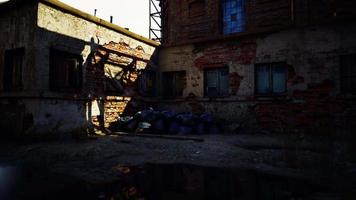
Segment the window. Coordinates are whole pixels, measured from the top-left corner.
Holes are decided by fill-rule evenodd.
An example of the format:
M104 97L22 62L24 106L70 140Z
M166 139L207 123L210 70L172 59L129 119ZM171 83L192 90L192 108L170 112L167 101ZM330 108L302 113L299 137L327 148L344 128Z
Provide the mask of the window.
M245 0L222 0L222 8L223 28L223 34L228 34L241 32L245 31Z
M286 92L286 76L287 68L285 63L271 63L267 64L259 64L255 66L255 75L256 85L255 83L256 94L263 95L275 95L282 94Z
M81 89L82 77L82 57L80 56L61 51L52 49L50 51L50 86L51 90L58 91L73 91Z
M155 94L155 89L156 73L153 71L148 70L146 71L142 71L138 79L139 89L139 93L144 96L154 96Z
M204 92L205 96L210 97L227 96L229 93L229 74L227 66L226 68L213 69L209 69L204 71Z
M162 75L162 90L163 88L162 95L165 97L176 97L183 96L183 91L185 87L186 83L186 72L184 71L177 71L173 72L163 72Z
M4 77L3 82L5 92L6 91L21 90L22 88L22 73L24 61L24 55L25 51L24 48L21 48L17 49L9 50L5 51L5 56L4 63L5 61L4 72Z
M341 67L340 71L341 77L340 75L341 81L341 91L344 93L349 93L356 94L356 53L355 55L351 55L341 56L340 61Z

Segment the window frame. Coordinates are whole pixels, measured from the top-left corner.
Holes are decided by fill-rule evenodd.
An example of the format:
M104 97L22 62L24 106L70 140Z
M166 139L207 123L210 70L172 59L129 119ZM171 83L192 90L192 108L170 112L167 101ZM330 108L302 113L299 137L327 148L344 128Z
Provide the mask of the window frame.
M287 86L288 80L288 65L285 63L287 62L274 62L270 63L258 63L254 65L254 86L255 84L254 90L255 96L260 97L271 97L276 96L274 97L282 96L286 96L288 91L288 84ZM275 67L276 66L283 66L284 68L285 81L284 82L284 88L285 88L283 92L277 93L273 91L273 67ZM259 93L258 90L258 67L266 66L266 64L269 68L269 92L267 93Z
M50 49L49 58L49 88L51 91L58 92L79 92L82 90L83 84L83 57L80 55L72 53L62 50L51 47ZM76 60L78 69L77 80L78 78L77 83L78 82L76 86L71 85L65 86L59 86L54 83L54 76L53 72L55 63L55 57L56 55L69 60L73 59ZM67 69L67 76L69 76L69 69Z
M343 94L347 94L356 95L356 85L354 90L353 92L352 88L344 88L344 84L345 78L350 78L351 82L354 78L356 81L356 73L351 75L346 72L345 71L344 66L345 68L345 63L346 59L350 59L350 58L354 59L355 67L356 69L356 54L349 54L345 55L341 55L339 58L339 62L340 78L340 92Z
M23 90L23 73L25 61L25 48L23 47L19 47L21 48L17 48L5 50L4 54L4 58L3 79L3 90L7 92L15 91L19 91ZM14 58L17 56L21 57L21 61L20 68L17 73L19 74L19 81L18 85L14 83Z
M221 23L220 31L222 35L227 35L225 36L242 33L246 32L247 17L246 10L246 1L248 0L221 0L220 3L220 25ZM241 16L243 16L243 26L241 27L238 26L238 18L239 14L236 10L236 20L235 22L237 23L236 28L242 30L233 31L229 31L225 32L225 25L224 27L225 21L225 15L226 9L224 6L224 4L228 1L236 1L236 8L238 8L238 1L241 1L242 5L241 9L242 13ZM230 16L231 18L231 15Z
M203 87L204 93L204 97L209 98L230 97L230 80L229 71L229 67L225 66L223 67L213 68L209 68L204 70L204 89ZM219 73L218 80L218 84L220 84L216 87L219 88L218 93L217 95L208 95L207 86L208 79L207 78L207 73L210 71L218 71ZM224 71L222 70L226 70L227 76L227 84L228 88L227 89L227 93L225 94L221 94L220 89L221 88L220 85L221 84L220 79L221 78L220 75L221 71Z
M138 90L140 95L146 97L152 97L156 96L157 91L156 88L157 76L156 71L152 70L141 70L139 73L137 84ZM149 88L148 85L148 81L151 80L152 80L152 88Z
M185 80L187 75L186 70L181 70L177 71L165 71L161 73L161 82L162 86L163 86L161 91L162 97L168 99L172 99L182 97L184 96L184 85L182 88L182 93L183 94L179 95L177 90L176 92L177 77L179 76L179 73L185 77ZM173 95L168 95L165 93L166 89L165 87L167 83L164 82L166 81L164 77L168 76L167 75L167 74L171 74L173 77L172 83L171 87L173 91Z

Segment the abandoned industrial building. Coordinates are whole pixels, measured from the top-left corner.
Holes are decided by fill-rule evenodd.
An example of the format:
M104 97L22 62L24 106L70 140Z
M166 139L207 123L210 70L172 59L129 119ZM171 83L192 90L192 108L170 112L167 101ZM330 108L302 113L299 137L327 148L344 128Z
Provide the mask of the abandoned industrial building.
M90 117L98 122L101 117L106 127L119 118L127 104L132 105L139 95L142 106L152 106L162 110L166 109L178 112L211 113L231 124L240 124L252 115L263 128L284 131L332 132L336 130L338 118L347 116L348 109L352 109L352 95L356 90L354 66L355 65L356 41L351 33L354 28L352 4L342 1L334 5L307 1L290 1L252 2L240 0L218 1L162 1L162 43L158 53L154 52L160 43L155 42L55 1L22 2L20 8L15 10L9 5L3 5L2 33L7 39L1 41L2 61L2 126L17 133L36 132L70 131L83 128ZM136 82L137 74L143 75ZM148 63L149 69L142 73ZM126 72L122 66L126 66Z
M109 23L69 7L59 1L20 1L21 4L7 5L2 6L1 34L5 36L1 42L2 64L1 63L2 79L1 83L2 91L2 101L7 103L1 105L2 118L1 123L5 130L11 130L15 135L29 132L36 133L62 132L80 130L89 118L103 115L99 109L104 110L104 99L106 103L106 123L118 116L110 116L111 104L116 109L123 109L129 91L130 84L134 83L137 77L138 71L145 69L153 54L158 43L132 33L125 29ZM106 76L126 80L121 82L117 81L111 84ZM94 101L90 110L88 106L92 100ZM122 88L125 81L125 92ZM101 119L92 119L97 122Z
M172 103L162 103L166 106L192 110L201 109L216 114L232 122L244 121L245 113L254 113L259 124L265 128L294 130L316 132L335 132L337 117L346 117L338 114L346 113L354 99L347 98L355 92L355 65L356 39L352 33L355 29L353 3L346 1L248 1L238 0L212 1L163 1L163 40L159 55L160 72L176 78L162 90L164 95L184 98L193 95L199 104L183 100ZM173 91L167 88L176 88ZM350 126L353 121L348 121Z
M350 154L355 150L356 108L356 2L344 0L148 0L155 10L151 16L160 29L152 28L150 38L146 38L119 26L69 6L57 0L11 0L0 5L0 136L12 140L35 139L41 141L51 138L88 137L97 134L119 137L111 140L106 138L86 146L74 145L63 151L60 147L41 147L48 162L55 162L48 155L67 155L63 162L75 160L79 157L85 160L95 159L97 168L102 159L109 159L100 168L111 166L118 155L110 155L114 151L121 152L120 162L135 165L146 163L173 163L194 164L186 168L169 167L149 168L144 180L156 186L142 188L159 193L161 186L179 197L149 195L149 199L324 199L323 195L303 198L314 186L307 185L311 182L321 188L330 188L325 184L345 178L345 186L335 186L335 194L342 193L342 197L332 198L326 194L325 199L353 199L356 195L356 172L355 156ZM195 168L201 164L205 166L238 167L248 171L232 173L218 170L211 176L210 169L201 171ZM298 177L298 183L284 183L280 178L276 183L269 178L272 173ZM206 141L205 145L157 141L162 139ZM282 192L295 187L301 190L302 198ZM181 184L188 197L180 197L172 187ZM128 168L117 165L111 169L124 173ZM63 168L58 164L58 171L76 174ZM311 181L301 187L299 179ZM83 156L76 148L80 148L90 156ZM260 171L268 171L269 175L260 177ZM172 174L174 184L167 180ZM138 139L119 139L126 136ZM24 155L31 155L35 153L25 151ZM202 183L202 187L188 185ZM224 176L215 179L221 171ZM216 183L207 183L212 178ZM259 172L251 173L250 168ZM239 196L242 189L247 191ZM186 182L180 183L182 176ZM241 189L235 191L236 184Z

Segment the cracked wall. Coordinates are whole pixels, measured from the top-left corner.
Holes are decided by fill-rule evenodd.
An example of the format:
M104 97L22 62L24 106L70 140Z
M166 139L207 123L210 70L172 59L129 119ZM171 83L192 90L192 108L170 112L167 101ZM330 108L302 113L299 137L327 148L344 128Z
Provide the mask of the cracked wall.
M268 34L246 36L241 38L233 38L228 40L204 42L194 44L166 47L161 50L160 59L160 67L161 71L187 70L187 87L184 91L184 97L171 100L163 100L162 107L184 111L194 111L198 106L200 111L211 112L217 116L233 123L244 124L249 114L255 116L259 126L269 130L285 132L319 132L328 133L338 131L339 121L346 117L343 113L350 112L353 106L347 94L340 93L340 56L356 54L356 40L348 33L356 31L354 22L339 24L329 24L292 29ZM287 95L280 97L266 96L261 98L255 94L255 64L264 63L275 63L282 62L288 64L287 75ZM204 70L212 68L229 67L229 96L212 98L204 96Z
M243 125L255 120L254 126L281 132L335 132L341 121L349 121L356 118L344 113L352 113L354 96L342 93L340 89L340 56L347 55L352 55L356 53L356 39L349 34L355 32L355 13L351 7L355 7L355 2L347 1L280 0L276 1L264 0L245 1L246 24L245 31L228 35L222 34L222 13L218 0L204 1L195 0L173 1L164 0L162 4L163 26L163 43L160 53L160 71L164 72L168 71L187 70L187 86L182 97L171 100L164 100L161 104L164 108L182 111L209 112L232 123L237 123ZM255 65L267 63L281 63L287 64L286 81L286 94L279 96L263 96L257 95ZM229 95L213 98L204 95L204 70L217 69L227 67L229 71Z
M67 133L61 136L70 136L70 132L80 132L89 128L93 113L102 116L107 116L108 120L113 118L113 110L119 111L123 109L122 103L128 103L124 96L134 94L127 92L131 89L115 93L107 93L108 87L113 86L106 81L110 78L108 70L112 64L126 66L129 59L136 58L135 67L144 68L150 60L157 44L147 43L148 39L133 34L123 33L121 29L99 20L89 15L63 5L54 1L29 1L30 3L23 4L22 9L9 8L4 14L10 17L1 19L1 28L9 37L18 35L22 37L0 41L1 50L19 47L25 47L25 56L23 76L23 89L19 91L1 91L1 108L11 107L18 107L18 121L11 126L6 128L10 130L19 125L17 134L52 134L58 136L58 133ZM51 48L82 57L83 63L82 77L83 81L81 89L77 91L55 91L50 88L50 53ZM105 62L101 62L99 66L91 63L92 55L96 56L98 62L106 55L110 56ZM109 101L111 105L100 105L99 114L96 109L89 106L102 101ZM24 126L25 116L31 116L28 125ZM2 125L12 117L4 117ZM128 74L132 78L137 78L137 74ZM12 23L15 18L19 18L19 23ZM115 48L108 51L114 44L119 44ZM102 51L103 55L98 55L98 51ZM26 30L32 34L25 34ZM1 59L0 66L4 63Z

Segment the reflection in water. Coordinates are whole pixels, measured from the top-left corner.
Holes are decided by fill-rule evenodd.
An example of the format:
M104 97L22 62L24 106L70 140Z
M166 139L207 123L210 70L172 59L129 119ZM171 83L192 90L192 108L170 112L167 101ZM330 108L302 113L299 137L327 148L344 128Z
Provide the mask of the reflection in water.
M17 170L15 167L3 166L4 167L0 167L0 199L9 199L14 195L15 191L16 183L19 177L19 173L18 175Z
M0 200L25 199L42 199L46 200L61 199L87 199L124 200L173 200L177 199L192 200L214 200L218 199L231 200L267 200L314 199L312 196L326 190L318 186L302 180L294 179L290 177L283 177L261 174L251 170L207 167L179 164L149 164L139 167L133 167L118 164L113 166L110 170L115 173L113 181L89 182L61 175L54 175L41 168L33 168L0 167Z

